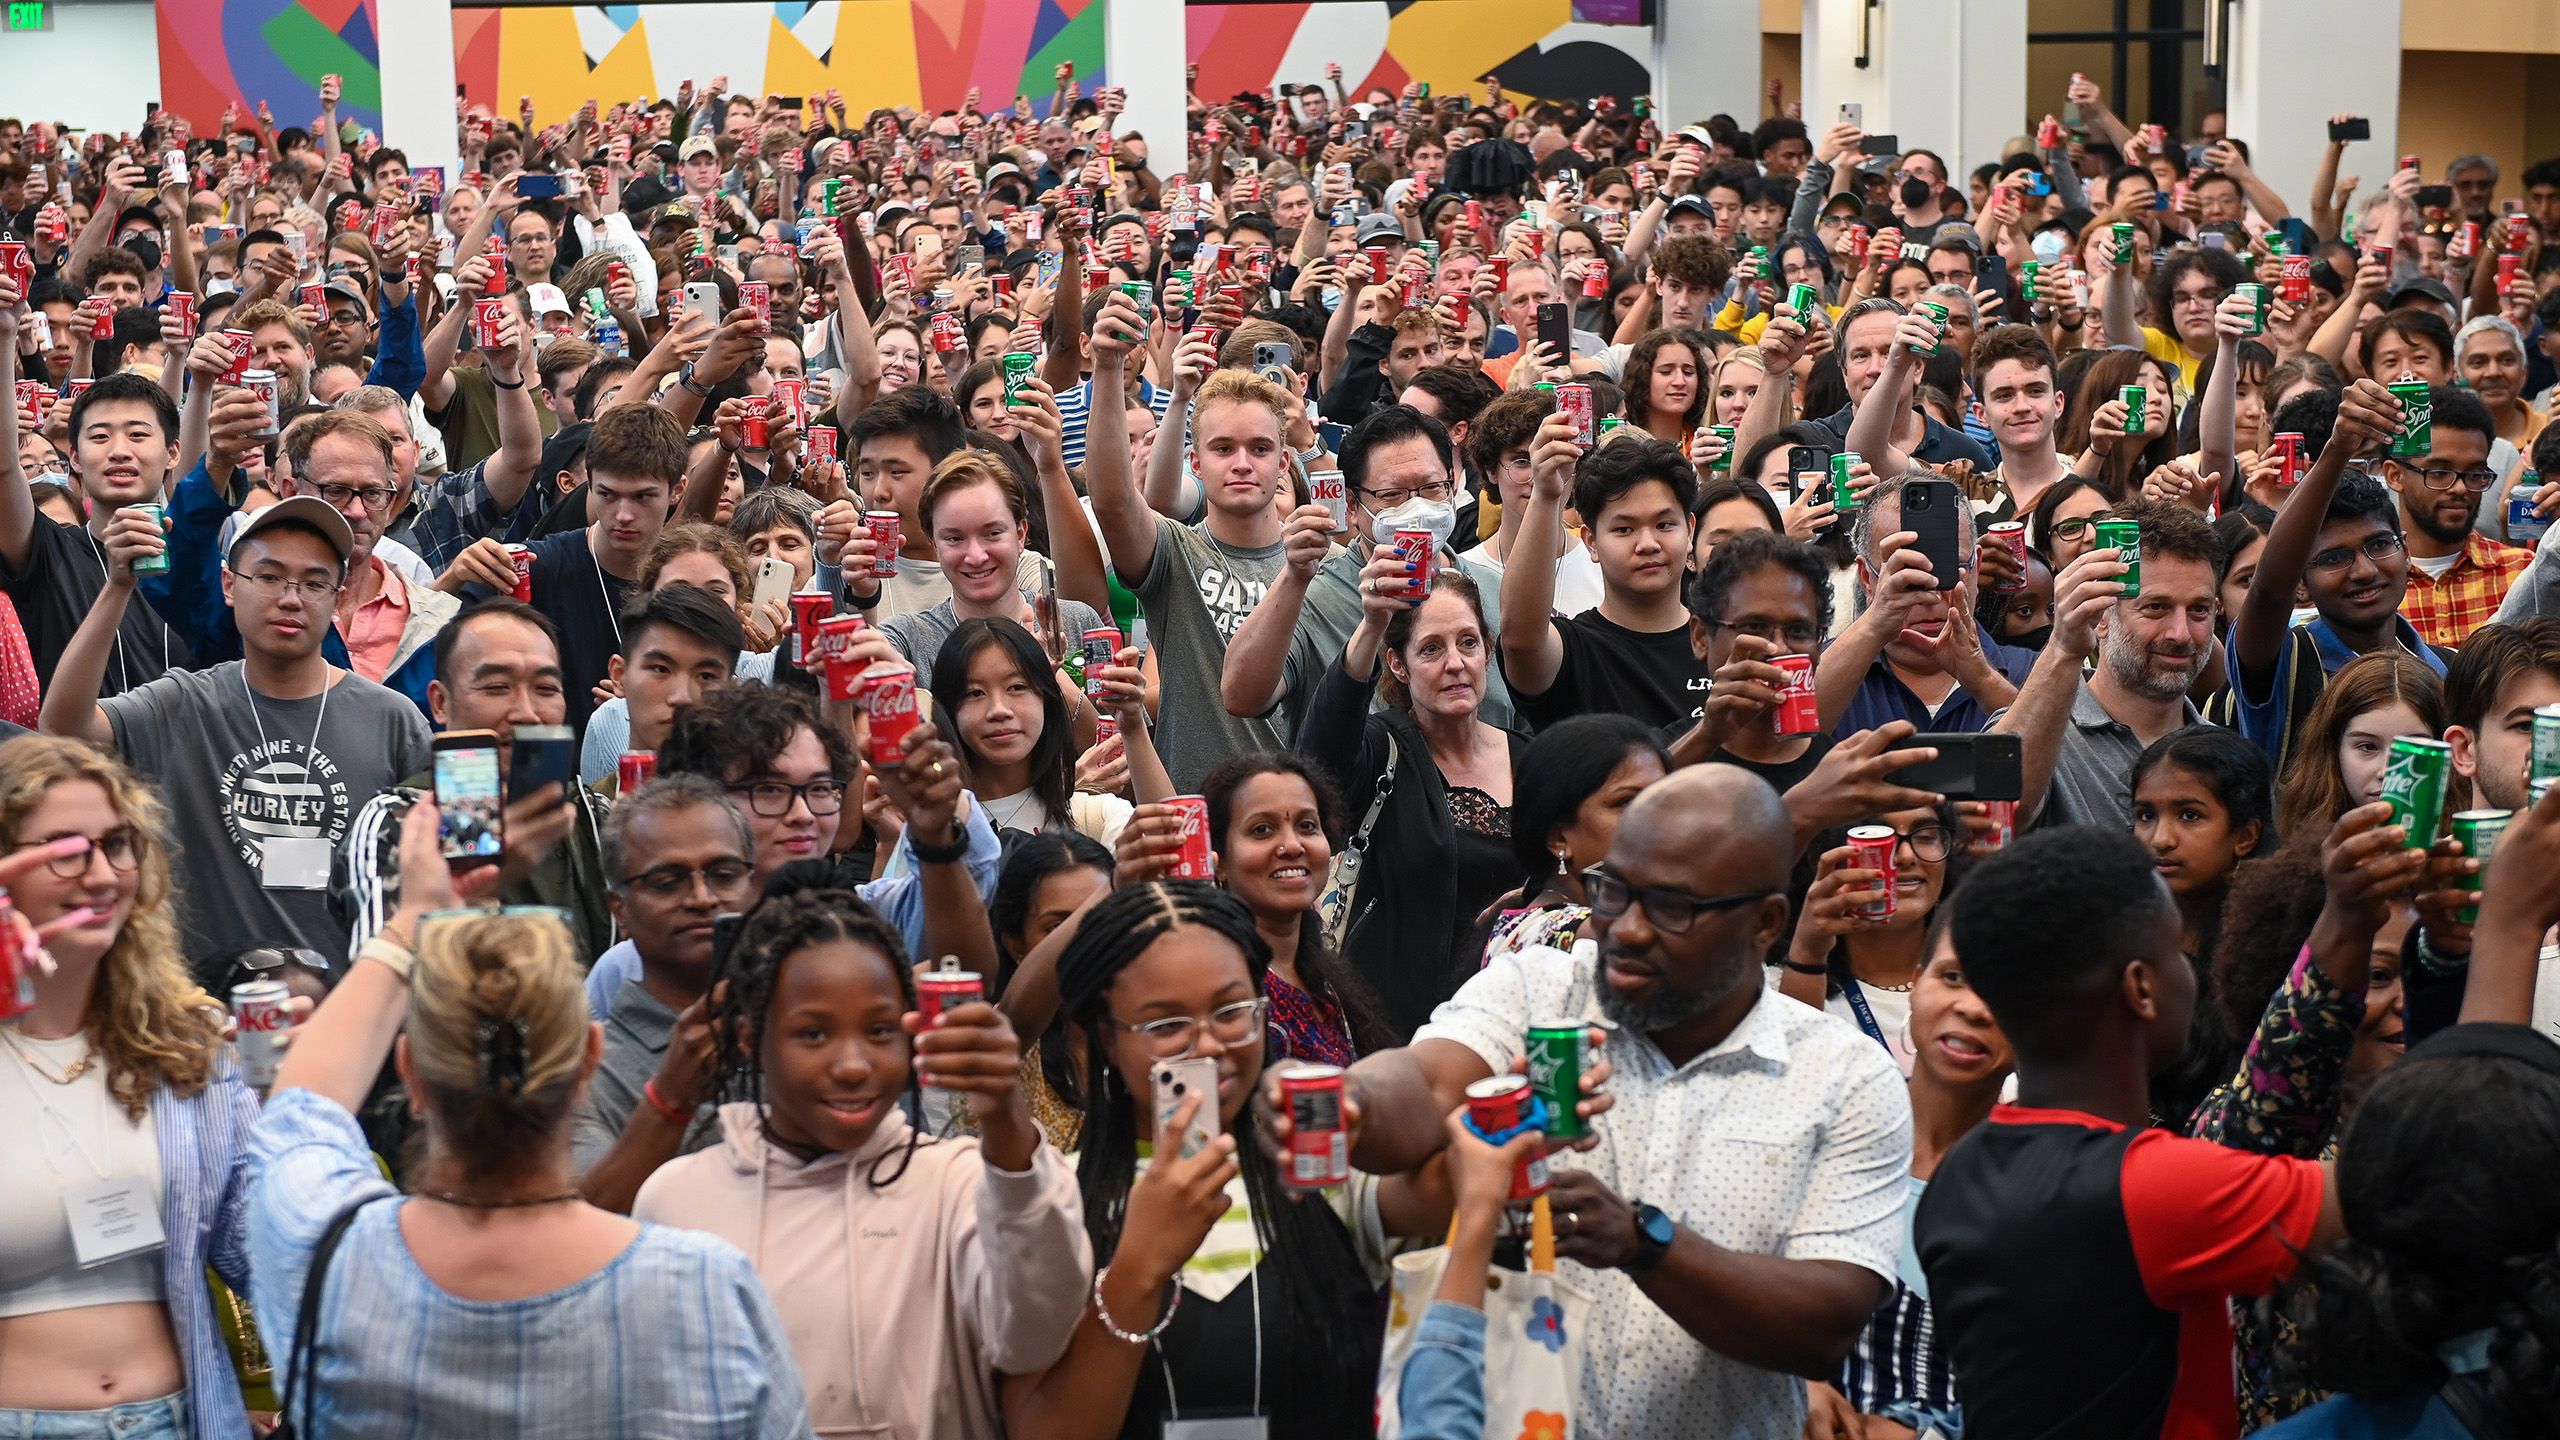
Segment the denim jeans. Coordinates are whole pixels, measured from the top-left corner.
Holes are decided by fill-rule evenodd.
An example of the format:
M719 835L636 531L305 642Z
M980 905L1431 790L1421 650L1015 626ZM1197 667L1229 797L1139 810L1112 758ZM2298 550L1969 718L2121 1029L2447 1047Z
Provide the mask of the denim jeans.
M185 1440L191 1434L186 1394L182 1391L159 1399L135 1402L94 1410L66 1411L0 1409L0 1440Z

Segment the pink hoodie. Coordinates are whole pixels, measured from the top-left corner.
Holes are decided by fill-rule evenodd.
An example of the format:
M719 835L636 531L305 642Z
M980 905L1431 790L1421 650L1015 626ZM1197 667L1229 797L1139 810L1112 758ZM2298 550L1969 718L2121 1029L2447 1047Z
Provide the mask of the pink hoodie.
M662 1166L638 1193L633 1218L717 1234L744 1249L764 1281L802 1371L816 1434L999 1440L997 1374L1038 1372L1062 1356L1087 1302L1092 1256L1073 1169L1045 1144L1027 1173L1007 1173L984 1164L976 1138L929 1140L917 1147L903 1177L877 1190L868 1181L875 1158L894 1171L911 1126L894 1107L862 1150L805 1164L765 1143L755 1105L731 1102L718 1110L723 1144Z

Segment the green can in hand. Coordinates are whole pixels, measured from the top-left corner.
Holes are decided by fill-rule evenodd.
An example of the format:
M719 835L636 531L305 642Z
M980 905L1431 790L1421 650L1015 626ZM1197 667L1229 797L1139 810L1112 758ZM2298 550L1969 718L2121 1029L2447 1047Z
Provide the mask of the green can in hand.
M1835 523L1845 523L1857 508L1857 498L1851 478L1851 469L1862 462L1863 457L1856 452L1843 451L1831 457L1832 498L1835 514Z
M2457 812L2451 819L2451 833L2465 857L2483 862L2483 872L2462 877L2458 887L2475 894L2481 893L2484 887L2486 863L2494 851L2495 845L2512 818L2513 811L2501 809L2479 809ZM2465 923L2477 923L2478 905L2463 906L2457 917Z
M164 574L171 568L166 549L156 555L137 558L131 566L131 573L138 576ZM144 502L129 507L146 513L153 524L165 537L168 527L163 505L153 502Z
M2095 527L2094 548L2119 550L2119 559L2128 567L2121 578L2121 594L2130 598L2141 592L2140 561L2140 534L2138 522L2124 519L2099 520Z
M2388 750L2380 797L2393 807L2392 823L2404 827L2407 847L2425 849L2433 842L2441 817L2450 753L2450 744L2418 736L2395 737Z
M1534 1094L1548 1107L1549 1117L1544 1134L1555 1139L1575 1139L1589 1134L1589 1124L1577 1113L1581 1078L1587 1062L1588 1033L1585 1025L1569 1020L1534 1021L1527 1031L1525 1048L1529 1083Z
M2399 458L2424 457L2432 451L2432 389L2426 381L2407 380L2391 383L2388 390L2402 405L2402 427L2390 442L2389 455Z

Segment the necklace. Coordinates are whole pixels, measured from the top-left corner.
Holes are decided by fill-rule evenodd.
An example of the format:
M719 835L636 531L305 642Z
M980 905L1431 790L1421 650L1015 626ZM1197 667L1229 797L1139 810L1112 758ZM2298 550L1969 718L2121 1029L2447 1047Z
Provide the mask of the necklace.
M13 1029L0 1029L0 1037L5 1037L8 1049L29 1071L57 1086L68 1086L86 1074L94 1065L96 1058L94 1051L85 1053L60 1072L49 1070L35 1054L24 1048L20 1037Z
M1900 984L1885 984L1860 979L1859 983L1870 988L1891 993L1908 993L1913 990L1915 982L1907 981Z
M461 1208L489 1210L538 1207L584 1200L582 1194L575 1190L542 1195L505 1199L491 1199L468 1197L450 1192L420 1190L412 1192L416 1198L425 1198Z

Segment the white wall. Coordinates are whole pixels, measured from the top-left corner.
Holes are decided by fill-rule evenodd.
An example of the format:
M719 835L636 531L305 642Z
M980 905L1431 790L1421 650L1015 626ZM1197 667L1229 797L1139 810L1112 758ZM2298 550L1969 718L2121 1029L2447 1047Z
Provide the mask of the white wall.
M2402 0L2250 0L2232 7L2232 41L2228 63L2229 133L2251 145L2254 169L2281 195L2297 205L2308 196L2313 173L2326 147L2326 116L2341 111L2368 117L2374 143L2350 145L2341 167L2344 173L2362 176L2368 194L2388 176L2398 156ZM2451 156L2429 157L2436 166Z
M1667 131L1718 113L1731 114L1749 130L1757 117L1769 113L1762 91L1759 0L1660 0L1652 50L1653 90Z
M127 132L140 128L147 104L159 98L160 78L155 11L151 0L55 0L49 7L48 27L41 31L0 33L0 113L26 120L58 121L92 131Z
M1806 123L1817 135L1835 119L1842 102L1860 102L1868 132L1898 135L1906 147L1931 149L1945 157L1955 182L1973 167L1998 159L2003 143L2020 132L2026 101L2026 0L1885 0L1873 10L1868 67L1857 66L1865 0L1804 0L1803 83Z

